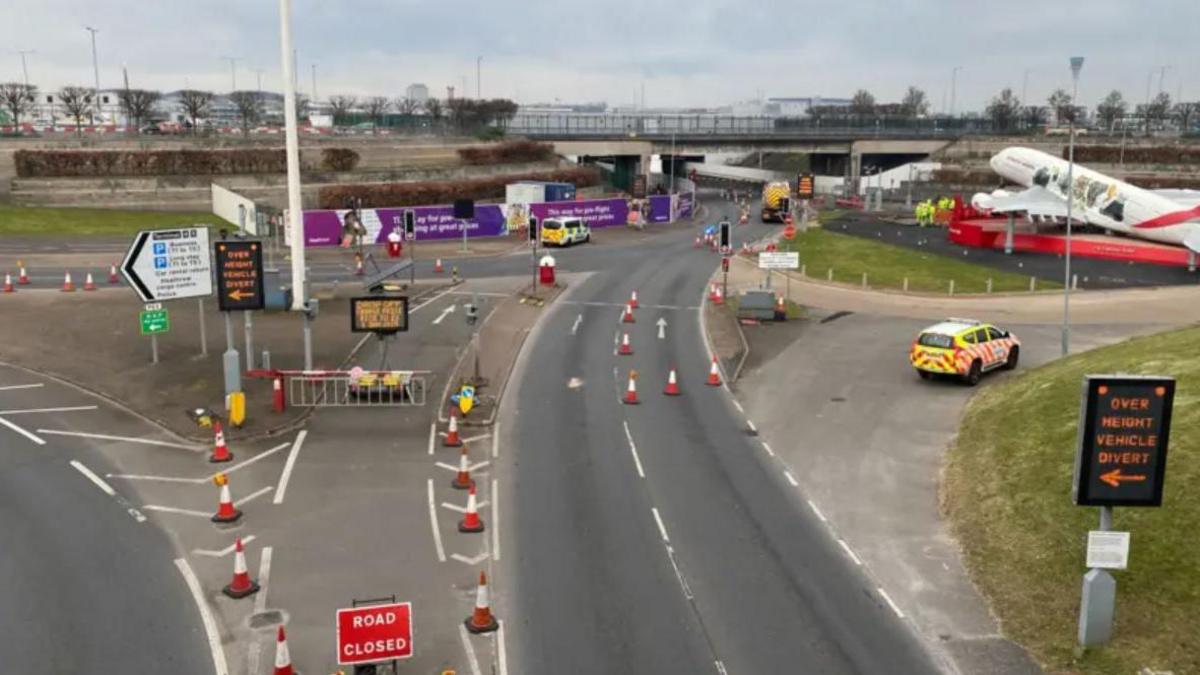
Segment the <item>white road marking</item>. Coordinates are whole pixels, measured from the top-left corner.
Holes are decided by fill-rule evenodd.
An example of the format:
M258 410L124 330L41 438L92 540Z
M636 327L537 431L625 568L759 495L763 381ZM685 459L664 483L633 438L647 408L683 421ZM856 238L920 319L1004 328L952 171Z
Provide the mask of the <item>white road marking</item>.
M809 498L808 504L816 516L824 523L828 522L824 515L813 501Z
M0 411L0 415L26 414L39 413L48 413L67 412L97 410L99 406L93 405L87 406L78 406L56 407L29 409L20 409L4 410Z
M656 507L652 507L653 516L656 522L662 538L664 542L669 543L669 538L662 519L657 508Z
M737 399L731 399L732 403L739 413L745 414L743 407Z
M460 513L465 513L466 509L465 506L461 506L448 502L444 502L440 505L444 508ZM477 509L482 509L489 505L489 500L483 500L481 501L477 501L476 505Z
M856 565L861 566L862 562L859 558L848 545L843 539L838 539L838 543L848 556L853 560Z
M216 623L209 607L206 602L203 591L197 578L187 561L183 558L179 558L174 561L191 593L200 613L203 626L205 630L213 662L215 675L228 675L229 672Z
M109 496L116 496L115 490L106 482L78 460L71 460L69 464L86 477Z
M193 549L192 553L199 555L218 558L226 556L233 552L236 547L236 543L230 545L223 549L218 550L202 549ZM249 535L242 538L243 544L248 544L256 539L256 535Z
M437 519L437 514L434 496L434 486L433 479L427 479L428 493L428 502L431 527L433 534L437 555L440 562L446 562L446 557L441 537Z
M470 437L461 439L464 444L471 444L478 441L488 438L491 434L485 433Z
M171 506L153 505L144 505L142 508L146 510L192 516L206 518L211 518L212 513L180 508Z
M277 505L283 503L287 487L300 449L307 435L307 430L301 430L298 434L293 443L280 477L278 488L273 499L273 503Z
M607 302L591 301L559 300L561 304L596 307L618 307L623 309L628 303L626 302ZM673 305L651 304L641 304L642 308L670 310L698 310L701 306L685 306Z
M459 631L464 650L467 656L468 662L470 666L472 675L482 675L479 663L470 641L465 625L459 623Z
M266 486L238 500L234 501L234 506L241 506L274 489L274 486Z
M434 325L439 325L447 316L455 311L456 305L452 304L446 308L435 318L430 322Z
M201 447L196 445L149 439L70 431L66 431L43 429L38 429L39 433L50 435L70 436L148 445L177 448L189 450L196 450Z
M694 597L679 567L672 547L667 544L666 549L675 574L680 584L685 596L689 600L693 600Z
M487 459L469 466L468 469L471 473L488 466L491 463Z
M761 444L764 449L770 456L774 457L775 453L767 442L763 441Z
M491 292L477 291L471 290L473 291L451 291L446 294L448 295L461 296L470 296L493 297L508 298L509 294L497 292Z
M45 445L46 441L29 431L2 417L0 417L0 424L1 424L18 433L24 436L38 445Z
M450 558L459 562L472 566L478 565L481 562L489 557L489 555L486 551L474 557L470 558L457 553L451 554Z
M428 453L430 456L434 455L435 442L438 435L437 432L437 426L436 422L431 422L428 449Z
M284 442L251 458L209 475L201 481L210 481L220 474L228 475L273 454L274 454L292 444Z
M747 418L746 423L751 432L757 433L757 429L753 422Z
M260 613L265 611L271 559L272 555L272 547L268 546L262 548L258 581L261 589L255 596L254 607L255 613ZM257 634L252 637L247 653L248 663L248 672L252 675L258 673L262 646L261 641L262 636Z
M876 589L897 616L898 618L902 619L906 618L904 614L881 586Z
M498 481L493 478L491 487L492 507L492 528L491 526L493 544L492 551L494 561L500 559L499 524L498 489Z
M497 421L494 426L492 432L492 455L493 459L498 459L499 449L500 421Z
M30 383L32 384L9 385L4 386L0 386L0 391L4 391L24 389L37 388L43 387L45 383Z
M583 319L582 314L578 314L575 320L571 329L571 334L576 335L579 327Z
M445 295L449 294L451 289L446 290L438 293L409 310L410 314L415 312L423 308L439 299Z
M498 627L496 639L497 645L498 675L508 675L507 664L506 644L505 635L505 621L498 621Z
M728 675L726 668L721 660L716 660L714 663L717 670L720 675Z
M451 465L447 463L441 462L436 462L435 464L437 467L445 469L456 473L459 469L459 467L455 465Z
M110 473L105 475L108 478L118 478L126 480L138 480L199 484L206 482L205 478L193 478L131 474L114 474Z
M637 472L640 478L645 478L645 474L634 442L632 438L630 430L627 421L623 423L625 432L627 439L635 464Z
M798 487L799 485L798 481L795 478L790 471L785 470L784 474L786 478L793 487Z

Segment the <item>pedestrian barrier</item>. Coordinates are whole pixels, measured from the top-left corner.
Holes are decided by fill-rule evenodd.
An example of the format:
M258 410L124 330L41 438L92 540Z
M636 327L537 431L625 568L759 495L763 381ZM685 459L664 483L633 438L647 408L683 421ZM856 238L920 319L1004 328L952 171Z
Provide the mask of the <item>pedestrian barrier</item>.
M278 371L278 375L286 378L289 403L294 406L313 407L363 407L424 406L427 398L427 378L432 375L432 371L401 370L379 371Z

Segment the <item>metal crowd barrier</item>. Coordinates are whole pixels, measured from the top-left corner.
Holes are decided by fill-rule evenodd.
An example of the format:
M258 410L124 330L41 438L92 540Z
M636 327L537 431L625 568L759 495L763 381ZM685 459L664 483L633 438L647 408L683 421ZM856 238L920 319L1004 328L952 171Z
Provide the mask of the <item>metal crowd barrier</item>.
M427 398L427 379L432 375L432 371L392 370L388 371L280 371L280 375L287 379L288 404L296 406L315 407L373 407L424 406Z

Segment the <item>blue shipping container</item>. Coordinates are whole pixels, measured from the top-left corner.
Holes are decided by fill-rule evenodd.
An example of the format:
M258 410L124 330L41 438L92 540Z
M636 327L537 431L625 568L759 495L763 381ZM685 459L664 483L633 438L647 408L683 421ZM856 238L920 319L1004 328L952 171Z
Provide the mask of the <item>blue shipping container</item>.
M547 202L566 201L573 201L576 197L576 189L574 185L569 183L547 183L545 186L545 198Z

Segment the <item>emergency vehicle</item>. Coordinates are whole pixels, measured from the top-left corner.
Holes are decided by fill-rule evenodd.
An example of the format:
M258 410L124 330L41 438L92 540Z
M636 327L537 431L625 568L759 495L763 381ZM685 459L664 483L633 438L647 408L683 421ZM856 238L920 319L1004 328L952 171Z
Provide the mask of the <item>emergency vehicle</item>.
M971 319L950 318L922 330L910 348L910 363L922 379L928 379L936 375L951 375L961 377L966 384L973 386L978 383L983 373L1000 368L1011 370L1017 367L1021 345L1015 335L994 325Z
M576 243L585 243L590 241L590 228L581 218L566 217L564 218L548 218L543 221L541 228L541 239L543 245L567 246Z

